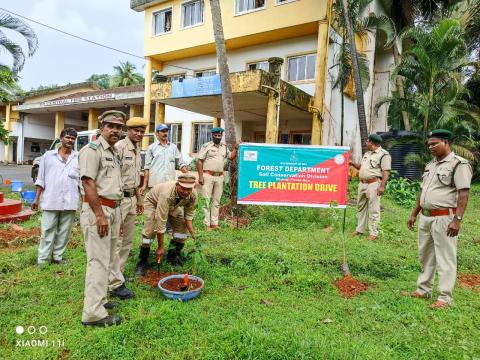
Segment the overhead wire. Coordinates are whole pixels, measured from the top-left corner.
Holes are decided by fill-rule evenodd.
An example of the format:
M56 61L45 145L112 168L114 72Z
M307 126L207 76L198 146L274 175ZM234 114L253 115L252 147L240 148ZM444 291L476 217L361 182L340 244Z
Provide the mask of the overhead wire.
M130 56L145 60L144 56L141 56L119 49L91 40L85 38L68 32L47 24L41 22L27 17L4 8L0 7L0 11L1 10L34 23L39 25L72 37L89 43L98 46ZM195 71L195 70L187 67L164 63L164 66L167 66L184 70Z

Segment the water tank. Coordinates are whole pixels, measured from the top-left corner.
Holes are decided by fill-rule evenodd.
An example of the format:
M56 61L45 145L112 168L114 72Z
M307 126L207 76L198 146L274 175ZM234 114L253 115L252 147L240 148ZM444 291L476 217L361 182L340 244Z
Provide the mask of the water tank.
M404 177L410 180L418 180L422 174L422 169L413 163L405 164L405 160L408 155L413 153L416 154L421 154L421 146L418 142L418 139L421 139L421 135L418 133L407 131L399 131L393 130L389 132L378 133L383 139L384 143L383 147L387 149L390 153L392 158L392 170L395 170L399 176Z

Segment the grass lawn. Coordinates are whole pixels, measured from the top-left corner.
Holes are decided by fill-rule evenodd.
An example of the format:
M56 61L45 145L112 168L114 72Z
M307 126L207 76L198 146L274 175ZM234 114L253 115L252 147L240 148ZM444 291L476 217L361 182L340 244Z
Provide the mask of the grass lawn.
M348 262L353 275L370 286L367 292L349 299L342 298L332 283L342 275L340 268L342 260L341 211L295 208L249 207L253 223L247 228L230 230L225 222L221 232L209 233L198 230L206 244L206 263L188 263L178 272L195 270L195 274L204 278L206 285L204 293L197 299L184 303L164 299L158 291L138 282L128 285L136 294L136 298L122 302L118 312L125 320L120 326L102 329L84 327L80 321L83 303L85 256L80 229L76 228L66 253L67 265L52 265L39 269L36 265L36 245L32 243L15 249L0 249L0 359L7 359L351 359L480 359L480 292L457 287L454 307L441 311L430 310L427 301L401 296L401 290L413 291L420 268L417 261L416 233L409 232L405 226L411 209L399 207L385 197L383 205L380 239L375 242L349 237L356 224L356 209L349 207L347 215ZM459 241L458 260L460 273L480 273L480 185L472 190ZM132 255L126 271L127 275L133 274L141 231L139 226ZM17 335L16 326L36 327L37 333ZM48 340L48 347L32 347L32 340ZM28 227L38 226L39 220L38 215L22 226ZM195 222L200 230L201 211L197 211ZM39 334L40 325L46 327L47 334ZM173 270L166 264L162 264L162 271ZM193 246L190 239L186 249ZM334 230L327 228L333 222Z

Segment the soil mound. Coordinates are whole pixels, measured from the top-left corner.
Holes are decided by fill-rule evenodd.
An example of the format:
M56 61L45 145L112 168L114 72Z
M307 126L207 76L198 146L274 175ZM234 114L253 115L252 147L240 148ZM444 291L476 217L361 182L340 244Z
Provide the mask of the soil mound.
M345 298L350 298L367 290L369 286L361 282L350 275L347 275L335 281L335 285L341 294Z

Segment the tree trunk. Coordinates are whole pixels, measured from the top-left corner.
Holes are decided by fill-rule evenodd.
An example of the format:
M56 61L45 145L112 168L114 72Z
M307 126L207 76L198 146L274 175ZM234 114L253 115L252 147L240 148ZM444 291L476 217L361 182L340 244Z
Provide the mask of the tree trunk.
M219 0L210 0L212 18L216 49L219 71L221 82L222 98L225 127L225 140L231 151L237 142L236 138L234 122L234 113L233 98L226 53L221 11Z
M223 111L223 117L225 124L225 140L228 147L232 151L237 142L235 130L233 97L226 52L221 11L219 0L210 0L211 11L214 34L217 57L219 71L221 83ZM236 204L237 192L237 165L235 161L231 161L229 170L230 184L230 193L232 205Z
M396 77L396 87L400 97L404 102L405 98L404 85L404 78L398 75ZM401 113L404 126L404 130L410 131L410 128L408 115L406 110L405 109L405 103L403 102L401 104ZM394 42L393 49L394 57L394 61L396 66L400 65L401 61L398 49L396 42Z
M348 4L347 0L342 0L343 7L345 20L347 27L348 34L351 51L353 73L354 79L356 99L359 124L361 141L362 153L363 155L368 150L366 145L368 138L368 131L366 118L365 111L365 107L363 93L363 89L360 76L359 67L354 34L353 27L351 19L349 15Z

